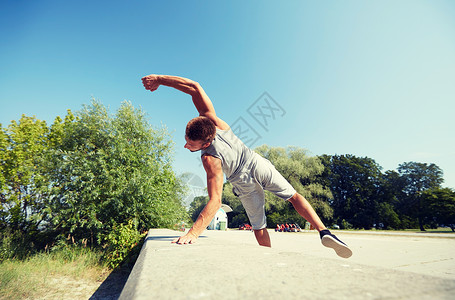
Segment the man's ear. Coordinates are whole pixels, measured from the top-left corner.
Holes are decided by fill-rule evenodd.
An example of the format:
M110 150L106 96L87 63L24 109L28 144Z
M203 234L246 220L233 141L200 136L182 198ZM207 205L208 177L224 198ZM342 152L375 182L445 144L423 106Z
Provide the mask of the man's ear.
M208 142L202 145L202 149L204 149L210 146L211 144L211 142Z

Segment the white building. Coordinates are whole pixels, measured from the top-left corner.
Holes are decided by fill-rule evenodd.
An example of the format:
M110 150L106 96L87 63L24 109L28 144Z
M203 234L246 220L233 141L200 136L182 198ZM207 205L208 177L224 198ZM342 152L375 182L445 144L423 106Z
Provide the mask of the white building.
M232 210L228 205L222 204L220 209L217 212L211 222L207 228L207 229L212 230L227 230L228 226L228 222L227 213L232 212Z

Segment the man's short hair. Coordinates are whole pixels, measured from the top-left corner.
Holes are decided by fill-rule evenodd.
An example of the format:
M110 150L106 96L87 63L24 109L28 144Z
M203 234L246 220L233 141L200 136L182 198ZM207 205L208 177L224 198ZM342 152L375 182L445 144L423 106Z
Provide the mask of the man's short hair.
M199 140L203 142L203 144L207 143L207 142L211 143L215 137L216 131L216 127L214 123L208 118L204 116L199 116L189 121L186 127L186 134L187 138L193 141L197 141Z

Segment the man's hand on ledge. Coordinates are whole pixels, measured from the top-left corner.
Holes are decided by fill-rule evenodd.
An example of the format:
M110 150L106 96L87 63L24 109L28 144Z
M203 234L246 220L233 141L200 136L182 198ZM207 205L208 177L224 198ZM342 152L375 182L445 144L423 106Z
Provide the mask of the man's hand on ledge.
M189 232L188 233L172 241L172 243L175 243L183 245L184 244L192 244L196 242L197 238L195 235Z

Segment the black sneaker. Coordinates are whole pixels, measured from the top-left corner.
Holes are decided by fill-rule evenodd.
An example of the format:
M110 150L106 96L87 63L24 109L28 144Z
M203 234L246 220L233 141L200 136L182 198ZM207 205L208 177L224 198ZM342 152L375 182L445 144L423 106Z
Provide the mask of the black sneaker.
M352 252L347 245L340 240L328 230L322 230L320 233L321 240L322 244L326 247L333 248L338 256L342 257L343 258L348 258L352 256Z

